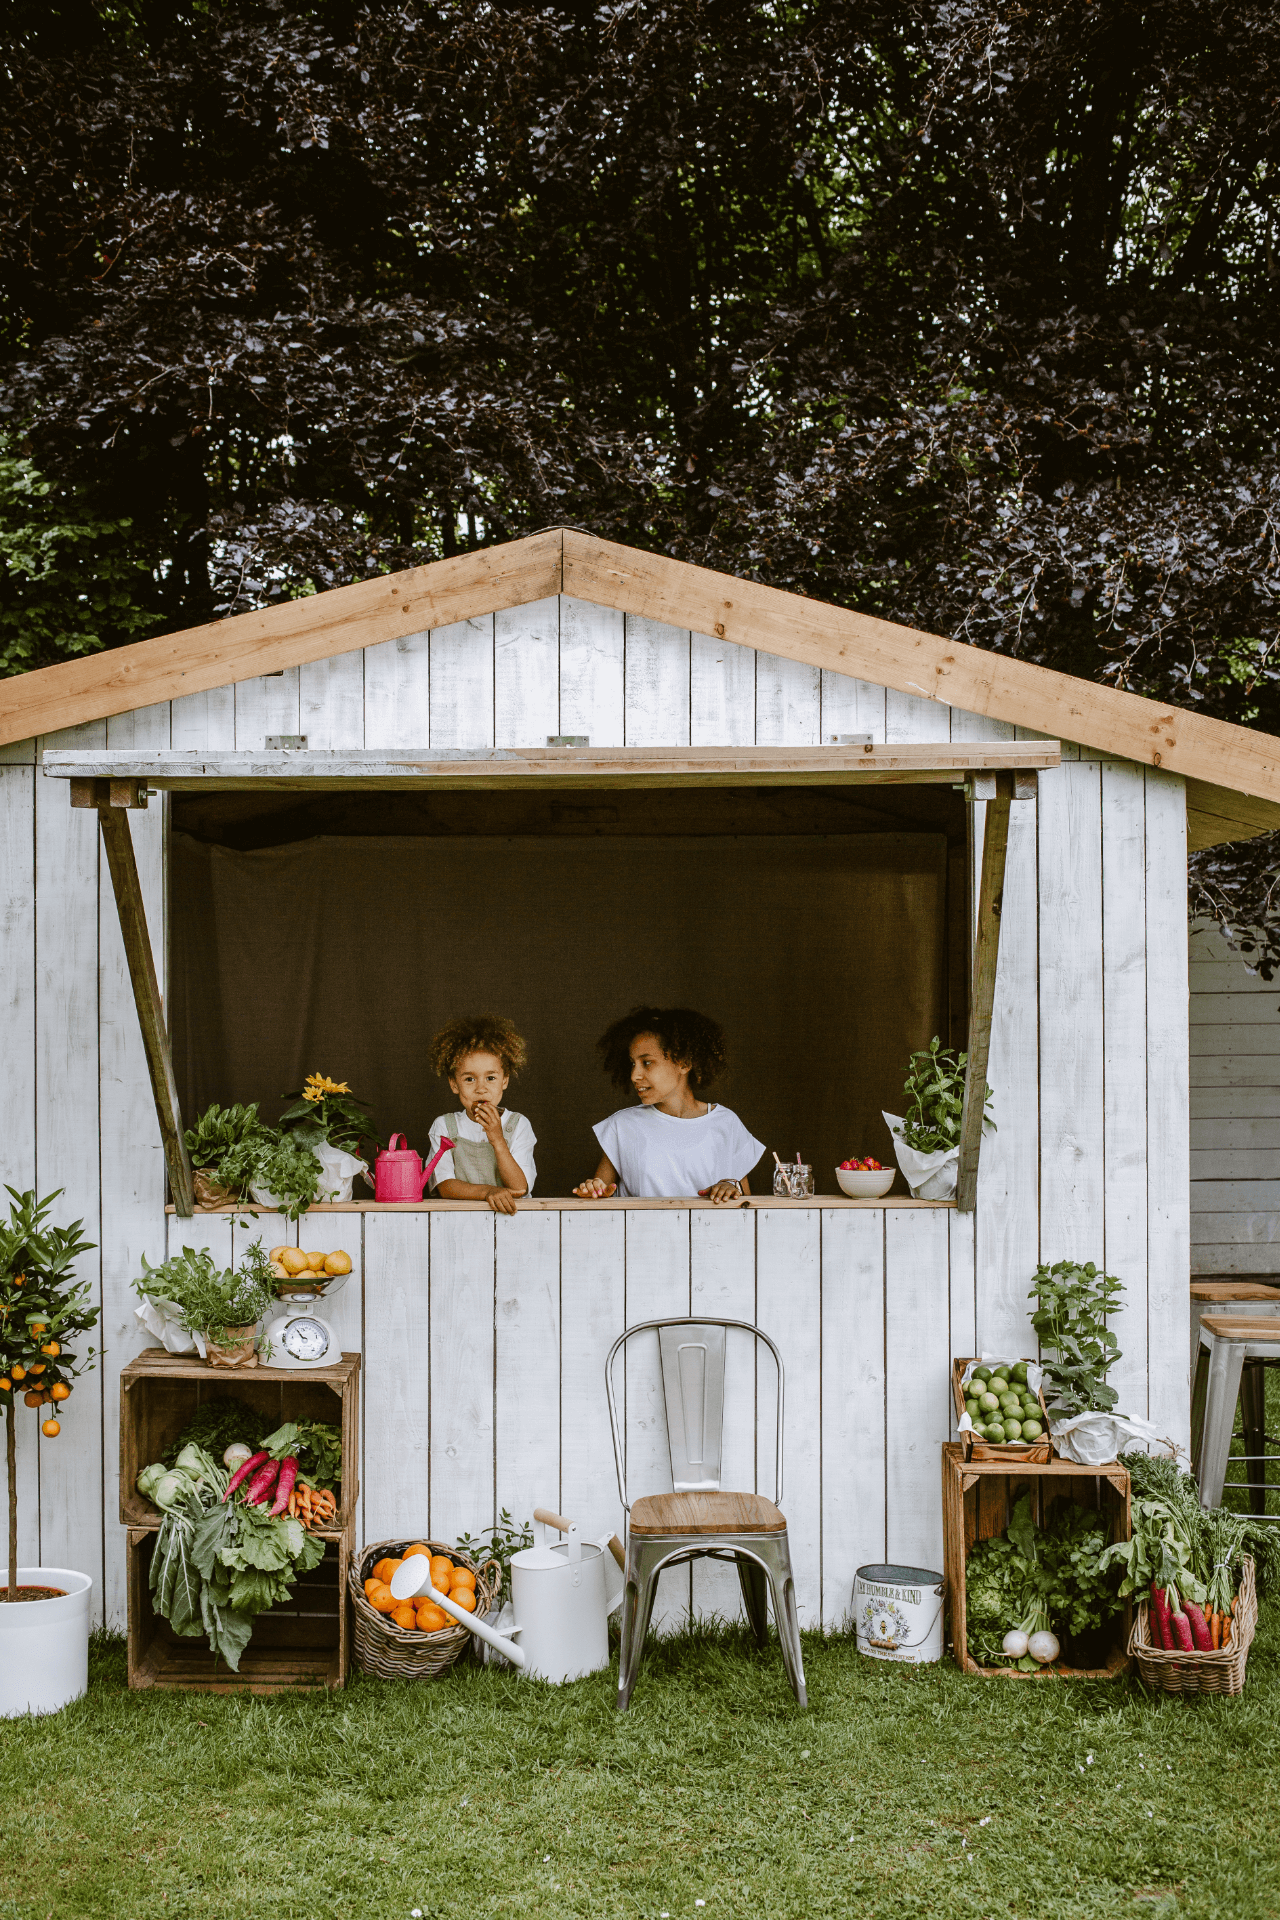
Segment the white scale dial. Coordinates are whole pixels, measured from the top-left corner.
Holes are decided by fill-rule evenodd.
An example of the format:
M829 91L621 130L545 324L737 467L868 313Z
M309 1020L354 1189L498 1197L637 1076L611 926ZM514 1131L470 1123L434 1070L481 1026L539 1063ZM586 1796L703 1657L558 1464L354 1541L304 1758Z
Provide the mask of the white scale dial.
M312 1317L300 1316L289 1321L282 1333L281 1342L287 1352L296 1360L304 1362L314 1362L323 1358L328 1351L330 1343L329 1329L320 1321Z

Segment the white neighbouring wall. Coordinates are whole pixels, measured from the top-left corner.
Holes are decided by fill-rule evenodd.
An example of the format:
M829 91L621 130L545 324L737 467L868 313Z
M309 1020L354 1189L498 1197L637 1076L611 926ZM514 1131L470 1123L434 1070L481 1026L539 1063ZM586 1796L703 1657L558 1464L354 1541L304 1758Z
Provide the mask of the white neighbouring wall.
M1190 941L1191 1270L1196 1274L1239 1276L1280 1274L1280 978L1267 983L1230 949L1211 921L1195 924Z
M333 1307L344 1348L364 1352L362 1537L417 1531L446 1537L551 1499L599 1532L619 1522L600 1368L609 1344L630 1320L701 1309L756 1320L779 1340L787 1367L786 1497L804 1623L841 1623L858 1563L886 1558L941 1565L939 1443L950 1435L950 1355L1030 1348L1026 1298L1038 1259L1095 1258L1124 1278L1122 1402L1185 1441L1189 1243L1186 838L1182 780L1065 745L1063 767L1040 777L1040 806L1013 805L990 1073L999 1130L984 1143L977 1214L946 1210L642 1211L310 1215L305 1244L349 1249L356 1273ZM124 1622L124 1532L117 1520L118 1373L140 1345L131 1279L170 1247L204 1243L229 1262L238 1235L224 1216L165 1220L163 1161L97 822L37 767L45 747L262 749L265 734L305 734L312 748L543 746L549 734L583 733L598 745L816 744L842 732L895 741L1009 739L1012 726L562 596L0 750L0 1175L14 1187L66 1190L59 1211L82 1216L99 1249L80 1266L103 1304L104 1365L76 1388L57 1442L40 1441L34 1416L20 1421L21 1556L89 1571L107 1620ZM164 959L163 806L130 815L159 967ZM736 1590L717 1567L667 1577L662 1617L737 1608ZM743 1473L771 1492L763 1440L757 1468L741 1421L734 1432ZM298 1237L264 1220L268 1240Z

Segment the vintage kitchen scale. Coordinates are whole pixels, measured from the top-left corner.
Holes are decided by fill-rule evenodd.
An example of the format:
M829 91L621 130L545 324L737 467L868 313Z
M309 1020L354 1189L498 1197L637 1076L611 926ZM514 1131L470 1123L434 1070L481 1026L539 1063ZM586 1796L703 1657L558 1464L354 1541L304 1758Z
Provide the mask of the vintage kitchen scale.
M341 1357L341 1343L330 1322L320 1310L320 1305L338 1292L350 1276L346 1274L322 1277L309 1273L279 1283L276 1308L263 1327L263 1344L270 1343L269 1365L289 1369L303 1369L335 1365Z

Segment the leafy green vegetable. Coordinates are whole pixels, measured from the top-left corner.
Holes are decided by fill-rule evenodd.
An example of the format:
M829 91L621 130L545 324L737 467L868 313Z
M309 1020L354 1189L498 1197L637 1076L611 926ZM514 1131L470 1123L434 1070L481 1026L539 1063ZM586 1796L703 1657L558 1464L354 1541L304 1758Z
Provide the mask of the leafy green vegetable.
M909 1073L903 1089L910 1097L901 1136L905 1143L916 1151L927 1153L955 1148L959 1141L968 1054L942 1048L936 1035L928 1047L911 1053ZM989 1108L994 1094L988 1084L984 1104ZM996 1123L984 1112L984 1125L994 1129Z
M199 1445L218 1462L228 1446L241 1441L255 1451L259 1448L266 1421L258 1411L236 1397L223 1395L203 1403L178 1436L162 1454L161 1459L167 1465L173 1465L184 1446L193 1443Z
M1102 1515L1061 1498L1052 1504L1042 1527L1035 1524L1028 1495L1017 1502L1006 1534L981 1542L969 1557L966 1572L966 1619L971 1655L985 1665L1016 1665L1029 1670L1037 1664L1026 1656L1015 1662L1002 1651L1003 1636L1014 1627L1029 1633L1048 1627L1065 1643L1111 1625L1118 1613L1118 1574L1108 1571L1108 1526Z
M327 1488L337 1493L341 1477L341 1429L337 1425L314 1422L287 1423L259 1443L274 1459L281 1460L291 1455L299 1460L299 1479L316 1488Z
M193 1127L186 1129L184 1137L193 1169L214 1169L230 1149L267 1131L259 1117L257 1103L246 1105L237 1104L225 1109L214 1103L201 1115Z
M1063 1412L1109 1411L1117 1405L1118 1392L1106 1384L1106 1373L1121 1356L1116 1337L1107 1324L1107 1316L1119 1311L1123 1283L1115 1277L1100 1272L1092 1261L1084 1264L1064 1260L1051 1267L1040 1264L1030 1296L1039 1302L1031 1321L1044 1349L1045 1399Z
M219 1183L242 1195L252 1186L264 1188L281 1199L288 1218L295 1220L315 1202L322 1174L321 1164L306 1142L291 1134L281 1135L276 1129L263 1129L261 1133L231 1148L219 1163L215 1175Z
M188 1330L214 1342L224 1338L229 1328L250 1325L260 1320L274 1301L274 1290L269 1278L264 1279L252 1263L247 1271L219 1270L206 1249L186 1248L153 1268L142 1255L143 1274L133 1283L141 1297L173 1303Z

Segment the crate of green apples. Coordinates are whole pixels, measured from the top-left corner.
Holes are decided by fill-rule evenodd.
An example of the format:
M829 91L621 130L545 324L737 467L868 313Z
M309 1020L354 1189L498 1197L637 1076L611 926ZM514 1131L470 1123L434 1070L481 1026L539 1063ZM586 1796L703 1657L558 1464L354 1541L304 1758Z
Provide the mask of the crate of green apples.
M1048 1415L1041 1392L1027 1383L1029 1369L1038 1384L1039 1366L1033 1359L1004 1362L955 1359L953 1363L953 1387L957 1421L967 1413L972 1424L959 1430L965 1458L1013 1463L1023 1462L1048 1463L1052 1454Z

